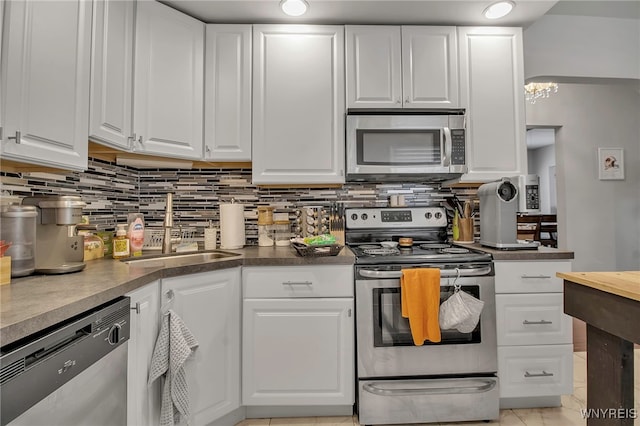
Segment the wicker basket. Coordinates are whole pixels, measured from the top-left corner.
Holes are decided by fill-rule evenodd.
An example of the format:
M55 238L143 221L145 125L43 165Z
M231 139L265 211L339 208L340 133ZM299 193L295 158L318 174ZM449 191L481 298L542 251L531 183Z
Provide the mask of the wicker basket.
M337 244L308 246L300 243L292 242L292 245L296 250L300 256L307 257L334 256L339 254L343 247L342 245Z

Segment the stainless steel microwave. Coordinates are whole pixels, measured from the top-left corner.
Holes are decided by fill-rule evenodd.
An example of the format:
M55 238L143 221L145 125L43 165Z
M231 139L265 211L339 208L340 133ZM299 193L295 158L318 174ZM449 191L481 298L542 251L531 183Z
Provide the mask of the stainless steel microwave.
M346 178L347 182L368 181L409 181L438 182L454 179L466 173L466 147L465 110L458 110L376 112L368 111L357 112L351 111L347 114L346 127Z

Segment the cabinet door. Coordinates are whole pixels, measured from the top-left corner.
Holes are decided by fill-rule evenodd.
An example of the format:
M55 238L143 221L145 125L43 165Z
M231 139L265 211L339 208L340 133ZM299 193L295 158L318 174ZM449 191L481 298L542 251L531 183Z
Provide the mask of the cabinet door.
M498 375L500 379L500 398L548 396L573 393L573 347L570 343L566 345L509 346L498 347Z
M567 344L572 343L572 318L563 313L563 293L539 293L535 294L496 294L496 317L497 341L499 346L514 345L561 344Z
M131 298L130 336L128 347L127 394L127 424L131 426L159 424L159 418L161 402L161 386L159 381L154 382L150 387L148 383L149 368L159 330L160 288L160 282L156 281L126 295Z
M468 113L467 125L468 173L461 179L465 181L488 181L521 174L526 170L526 132L524 104L524 84L522 28L474 27L459 27L458 33L460 60L460 80L461 106L467 109Z
M253 144L253 184L313 184L344 183L344 29L340 26L256 25L253 30Z
M243 405L347 405L354 403L354 343L353 298L326 299L322 298L305 299L244 299L243 308Z
M205 112L205 160L251 161L251 25L212 25L206 25Z
M550 293L563 291L563 280L556 276L556 272L569 272L572 270L571 261L497 261L494 263L495 273L495 289L496 293Z
M403 100L405 108L458 108L458 72L456 27L434 26L402 26L402 33Z
M347 108L402 108L401 35L401 30L399 26L355 26L349 25L345 27L346 49L346 90Z
M199 21L156 1L142 1L137 3L134 92L134 132L138 135L134 150L170 157L201 159L203 148L203 121L204 107L203 103L204 73L204 24Z
M193 356L186 361L185 367L189 389L192 418L191 424L202 425L207 424L223 416L240 407L240 347L241 319L240 268L235 268L164 279L162 281L162 301L164 306L175 311L190 330L199 344Z
M132 93L135 2L115 0L94 0L93 17L93 31L91 61L91 87L89 133L89 138L96 142L122 149L128 149L131 141L132 131Z
M5 2L5 17L3 37L2 84L3 139L1 152L3 158L65 169L82 170L87 168L89 92L92 3L81 0L71 1L15 1Z

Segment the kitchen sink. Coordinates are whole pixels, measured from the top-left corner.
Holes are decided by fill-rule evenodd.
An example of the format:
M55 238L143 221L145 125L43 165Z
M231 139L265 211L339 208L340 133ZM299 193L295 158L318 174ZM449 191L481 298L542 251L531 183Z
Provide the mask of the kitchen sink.
M143 266L151 266L174 267L203 263L218 260L228 259L241 256L241 254L219 250L214 250L205 252L187 253L160 254L154 255L144 255L140 257L122 259L120 261L130 265Z

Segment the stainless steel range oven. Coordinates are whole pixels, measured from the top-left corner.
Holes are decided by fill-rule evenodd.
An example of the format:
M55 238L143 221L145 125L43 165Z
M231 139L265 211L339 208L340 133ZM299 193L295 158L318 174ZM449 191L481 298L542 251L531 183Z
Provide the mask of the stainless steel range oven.
M414 207L402 209L347 209L346 241L356 255L355 275L358 388L358 411L360 423L364 425L483 420L499 418L499 385L497 376L497 355L494 276L491 255L446 244L446 212L440 207ZM400 280L403 268L440 268L440 302L446 300L453 292L455 286L485 302L478 326L468 334L454 330L441 330L441 343L426 342L423 346L414 346L408 320L401 315ZM406 248L387 248L380 246L380 242L398 240L402 237L413 237L413 246Z

